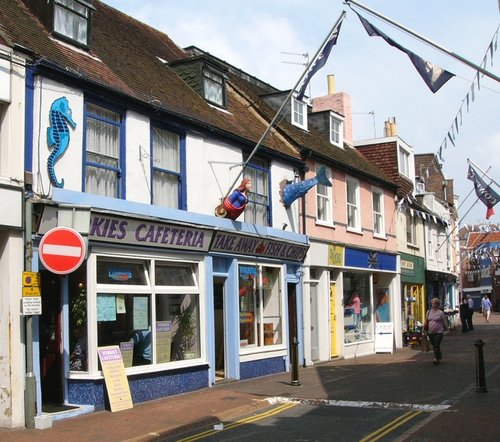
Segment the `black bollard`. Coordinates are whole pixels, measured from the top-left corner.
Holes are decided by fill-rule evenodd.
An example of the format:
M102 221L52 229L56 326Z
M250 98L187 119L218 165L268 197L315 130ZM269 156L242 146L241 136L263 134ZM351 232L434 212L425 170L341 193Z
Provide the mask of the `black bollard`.
M473 344L476 348L476 392L487 392L485 378L485 370L484 363L483 350L484 342L480 339Z
M294 386L300 386L298 370L298 341L296 337L292 338L291 349L291 385Z

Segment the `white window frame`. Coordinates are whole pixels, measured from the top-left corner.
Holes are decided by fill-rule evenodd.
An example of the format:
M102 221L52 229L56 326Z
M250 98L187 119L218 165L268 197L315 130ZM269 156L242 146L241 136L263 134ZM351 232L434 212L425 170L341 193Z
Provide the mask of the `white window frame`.
M102 371L98 370L98 364L97 345L98 341L97 324L97 294L117 294L117 290L133 295L149 295L151 300L150 306L151 324L156 323L155 296L179 291L179 287L155 286L154 263L149 269L149 280L147 285L118 286L114 284L97 284L97 257L103 257L117 259L143 260L153 262L160 261L175 264L189 264L197 267L197 275L194 286L182 287L182 294L191 294L198 295L199 311L199 335L200 357L195 359L174 361L153 364L128 367L125 369L127 374L148 373L169 370L177 370L182 367L196 365L207 360L205 330L206 324L205 294L202 283L205 279L205 270L202 258L195 259L191 256L178 255L174 258L145 253L138 255L136 251L124 251L124 253L110 253L104 249L96 248L88 259L88 279L89 283L87 293L88 350L88 372L81 372L71 371L68 376L73 379L98 379L103 377ZM152 326L152 342L156 342L156 331Z
M360 184L358 180L351 177L346 177L346 204L347 226L347 231L361 232L361 215L360 188ZM354 191L352 194L355 200L350 202L350 196L349 187L354 186Z
M319 224L329 225L333 225L333 200L332 196L333 192L333 187L324 186L318 183L316 186L316 223ZM319 214L321 205L322 203L325 210L325 216L320 218ZM330 168L326 167L327 174L331 183L331 175ZM316 174L318 170L322 165L316 163ZM327 193L323 193L324 190Z
M373 228L374 236L382 238L386 237L385 225L384 206L384 194L383 190L377 187L372 187L372 201L373 223ZM378 198L379 206L379 211L376 211L375 206L375 198ZM380 227L381 230L377 231L377 223Z
M411 153L400 144L398 146L398 168L400 173L409 178L411 178L410 169L410 157Z
M286 326L285 305L285 294L286 290L285 273L285 266L275 265L264 263L260 263L239 261L238 266L238 273L240 266L250 266L257 267L258 270L259 280L262 276L262 268L275 268L279 269L279 281L280 311L282 340L280 344L264 345L263 312L262 306L263 300L262 289L259 290L256 309L260 318L255 318L256 324L260 323L260 328L259 337L263 344L258 343L246 346L240 346L239 351L242 361L254 360L257 353L265 357L271 357L275 351L278 354L283 354L283 351L286 351L286 344L288 341L288 331ZM259 284L261 288L263 284Z
M407 244L412 246L416 246L416 220L414 214L408 209L406 212L406 240Z
M307 117L307 105L302 101L296 99L292 97L291 102L291 106L292 124L307 131L308 124Z
M343 120L339 118L331 112L330 117L330 143L339 147L343 149L343 124L344 124Z

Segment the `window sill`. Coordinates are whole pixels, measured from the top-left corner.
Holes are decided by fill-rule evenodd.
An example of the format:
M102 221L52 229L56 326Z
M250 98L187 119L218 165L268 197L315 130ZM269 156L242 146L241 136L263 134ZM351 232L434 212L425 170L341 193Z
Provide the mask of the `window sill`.
M240 362L245 362L266 359L274 357L283 357L287 355L287 351L285 346L280 345L274 346L268 346L268 348L262 347L254 347L250 349L245 349L243 352L240 348Z
M360 229L349 227L347 227L346 230L347 232L356 234L361 235L363 235L363 231Z
M374 238L383 240L387 241L388 239L388 237L384 234L374 234L373 236Z
M335 224L332 222L324 221L317 219L316 218L315 224L319 226L333 228L335 228Z

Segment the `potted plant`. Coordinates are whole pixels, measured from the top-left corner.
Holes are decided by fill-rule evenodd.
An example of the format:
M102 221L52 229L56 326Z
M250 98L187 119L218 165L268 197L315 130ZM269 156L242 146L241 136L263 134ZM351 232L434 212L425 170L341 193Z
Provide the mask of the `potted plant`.
M195 324L193 319L193 315L192 311L185 307L181 312L177 318L179 339L179 355L181 359L190 359L194 358L197 354L193 351L193 347L196 341L196 329Z

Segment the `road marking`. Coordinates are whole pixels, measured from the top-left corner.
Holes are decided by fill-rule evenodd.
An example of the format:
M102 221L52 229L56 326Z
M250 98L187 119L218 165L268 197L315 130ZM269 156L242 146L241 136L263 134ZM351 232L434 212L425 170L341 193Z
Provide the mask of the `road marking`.
M358 442L374 442L380 440L380 439L408 421L420 415L424 411L410 411L397 418L363 438Z
M387 402L363 401L330 400L326 399L289 398L291 397L275 397L267 399L271 403L298 403L308 405L347 407L356 408L364 408L387 409L404 410L430 412L441 411L447 410L452 405L440 404L416 404Z
M285 403L273 408L273 409L254 415L239 420L228 424L224 424L223 430L217 430L211 429L186 438L177 440L177 442L193 442L218 433L250 423L267 418L280 413L288 409L295 407L298 403Z

